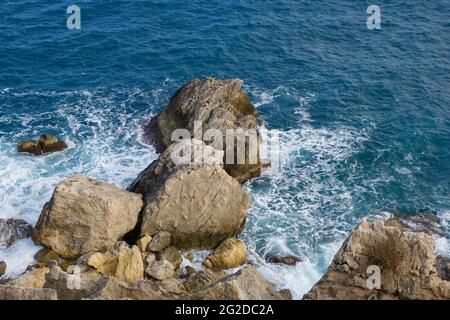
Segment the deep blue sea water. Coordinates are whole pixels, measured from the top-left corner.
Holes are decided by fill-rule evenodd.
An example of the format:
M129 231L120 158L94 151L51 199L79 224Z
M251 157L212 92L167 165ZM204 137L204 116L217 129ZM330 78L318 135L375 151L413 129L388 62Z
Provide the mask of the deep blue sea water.
M350 230L363 218L387 217L389 212L432 212L437 216L446 236L437 242L437 252L450 254L450 119L450 2L446 0L306 1L296 0L268 1L94 1L4 0L0 3L0 218L17 217L35 224L43 204L49 199L56 184L67 176L80 173L124 187L157 156L153 148L142 142L142 122L162 109L176 89L190 79L208 76L242 79L261 115L261 126L278 130L281 138L280 169L244 186L252 193L253 204L243 236L250 246L252 259L258 262L263 273L282 288L291 288L298 299L319 279ZM41 133L56 134L70 143L70 150L37 158L17 154L16 141L38 137ZM0 251L0 260L7 260L9 276L17 275L25 269L37 249L28 238ZM264 263L263 258L274 253L299 255L304 261L295 267L278 266ZM81 8L81 30L68 30L66 26L66 8L74 3ZM366 9L372 3L381 7L381 30L368 30Z

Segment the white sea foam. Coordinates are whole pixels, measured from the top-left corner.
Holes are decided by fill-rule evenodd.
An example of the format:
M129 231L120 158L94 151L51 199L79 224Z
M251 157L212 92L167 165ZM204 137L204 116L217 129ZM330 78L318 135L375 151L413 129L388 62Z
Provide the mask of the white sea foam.
M314 126L309 111L309 104L314 102L315 94L307 94L303 97L297 92L290 92L291 96L295 98L298 104L295 114L299 115L297 128L278 131L280 142L278 152L279 170L269 170L259 179L253 181L245 186L252 196L253 203L245 230L241 235L248 244L253 259L263 274L281 288L289 288L297 299L302 297L320 278L351 229L355 226L359 219L353 215L353 192L343 180L339 179L340 168L346 165L346 161L360 150L370 134L370 128L360 129L341 125L333 128L323 128ZM267 263L264 259L273 254L299 256L303 261L294 267ZM279 89L266 95L259 93L255 95L261 99L261 104L274 102L270 97L283 93ZM263 144L267 143L264 133L263 127Z
M43 113L36 115L17 115L11 119L0 119L0 124L10 124L11 120L23 126L23 130L10 132L0 137L0 218L18 218L23 219L34 225L44 204L49 200L56 185L69 176L76 174L83 174L99 180L125 187L157 156L153 148L140 142L143 134L141 123L143 117L150 116L155 105L151 104L156 101L154 95L160 96L161 92L155 93L151 91L135 90L121 91L101 89L69 92L8 92L17 95L33 95L57 98L56 111ZM63 151L41 157L17 154L16 142L23 139L35 138L50 131L55 132L68 143L69 148ZM37 247L28 239L17 242L6 250L0 251L0 260L5 259L8 265L7 276L12 276L22 273L31 261ZM137 99L146 104L140 109L132 107ZM41 120L29 126L32 117L36 117ZM58 126L52 125L59 122Z

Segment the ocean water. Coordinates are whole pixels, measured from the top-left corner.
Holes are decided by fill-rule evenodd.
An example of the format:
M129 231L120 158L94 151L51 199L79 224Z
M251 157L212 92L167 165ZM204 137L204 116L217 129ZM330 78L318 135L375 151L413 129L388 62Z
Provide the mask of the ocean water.
M112 0L96 1L2 0L0 9L0 218L20 218L34 224L44 203L48 201L56 184L70 175L83 174L124 187L157 156L153 147L142 143L142 123L162 109L176 89L190 79L204 77L241 78L261 116L261 125L267 130L277 130L280 137L280 168L244 185L254 198L247 225L241 236L249 245L251 256L263 274L282 288L290 288L298 299L322 276L332 258L353 227L362 219L387 218L390 212L431 212L437 216L445 236L437 240L437 253L450 255L450 20L450 4L447 0L336 1L211 1L126 1ZM37 137L44 133L57 135L69 142L69 150L43 157L17 155L16 141ZM24 271L38 248L26 239L0 250L0 259L8 263L7 276L15 276ZM296 254L304 260L295 267L267 264L263 259L272 254ZM81 8L81 30L68 30L66 26L66 8L74 3ZM366 9L372 3L381 7L381 30L368 30Z

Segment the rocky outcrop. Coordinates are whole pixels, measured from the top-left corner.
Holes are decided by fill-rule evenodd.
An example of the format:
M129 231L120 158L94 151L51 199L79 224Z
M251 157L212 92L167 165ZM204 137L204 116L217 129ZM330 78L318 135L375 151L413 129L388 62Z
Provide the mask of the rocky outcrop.
M81 176L73 176L60 183L55 190L51 200L45 205L33 234L33 241L37 244L50 248L61 256L67 258L76 258L84 253L101 251L111 247L124 235L135 227L143 203L140 195L122 190L112 185L100 182Z
M240 266L246 262L247 252L247 248L244 242L235 238L228 238L223 241L214 251L214 253L207 257L203 263L206 267L210 268L219 269L228 269L235 268Z
M17 148L20 153L28 153L34 155L41 155L58 151L61 151L69 147L67 145L64 141L58 140L58 137L47 135L42 135L38 141L32 140L22 141L18 143Z
M151 121L147 129L147 136L150 137L150 142L154 144L159 152L163 152L171 143L171 137L174 130L179 129L187 129L194 137L195 123L201 123L204 132L210 129L218 129L224 137L227 129L253 130L258 141L256 146L259 151L259 137L257 137L257 120L258 114L247 95L241 88L243 81L239 79L223 80L211 78L204 79L190 81L175 93L166 107L158 116ZM249 161L248 152L244 164L226 164L224 169L233 177L242 182L260 175L261 165L259 158L256 163ZM226 139L223 139L224 143L221 147L214 146L220 150L226 150Z
M31 288L21 287L8 286L0 285L0 300L57 300L57 295L55 290L49 289L35 289Z
M32 226L25 221L20 219L8 219L6 220L0 219L0 246L8 246L15 242L15 241L30 237L32 232Z
M201 300L283 300L287 295L283 295L277 290L275 285L265 280L255 268L251 267L245 267L233 275L223 278L217 282L214 282L203 289L196 292L190 295L190 299Z
M436 258L434 250L434 238L422 232L415 232L389 221L376 221L374 222L363 222L354 230L336 255L327 272L319 282L305 295L303 299L422 299L426 300L435 299L450 299L450 282L439 277L436 268ZM380 289L370 283L375 279L370 277L376 274L372 271L373 266L379 267L380 273Z

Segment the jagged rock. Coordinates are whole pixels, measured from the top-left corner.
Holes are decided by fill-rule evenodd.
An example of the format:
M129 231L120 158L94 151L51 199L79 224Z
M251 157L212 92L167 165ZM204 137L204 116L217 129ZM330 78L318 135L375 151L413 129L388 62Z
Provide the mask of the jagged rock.
M166 231L172 234L172 245L180 249L188 249L192 248L207 249L214 247L222 240L239 232L245 224L247 211L251 202L249 197L242 189L238 182L232 178L218 165L206 165L199 168L189 168L181 169L169 176L162 187L152 195L151 199L147 198L147 205L143 213L143 218L141 230L141 234L155 234L160 231Z
M174 271L175 267L169 261L165 260L155 260L147 266L146 271L145 269L146 274L158 280L164 280L172 278L176 275Z
M177 293L170 292L167 287L163 288L160 283L162 282L147 280L142 280L132 283L123 282L116 278L112 277L104 277L90 290L89 299L106 300L117 300L121 299L144 300L157 300L174 299L178 298Z
M49 273L46 274L44 288L49 288L56 291L59 300L77 300L85 298L88 296L89 292L97 283L102 277L100 273L91 269L85 272L82 272L80 267L74 266L69 267L68 272L64 272L59 266L52 266Z
M133 246L130 248L126 248L120 251L118 258L117 266L115 276L121 280L127 282L132 282L144 279L144 265L142 256L141 252L137 246Z
M135 227L143 203L140 195L122 190L113 185L100 182L81 176L73 176L60 183L55 190L52 199L45 205L33 234L33 241L37 244L50 248L61 256L69 259L76 258L85 253L101 251L111 247L124 235Z
M145 235L140 238L140 239L136 241L136 244L138 247L142 252L146 252L148 244L152 241L152 237L149 235Z
M43 288L45 281L45 275L49 272L49 268L45 267L40 268L36 268L28 271L16 278L8 281L7 285L19 287L34 288Z
M202 290L223 279L229 275L227 273L221 270L206 269L195 273L195 268L194 273L186 280L184 284L186 288L190 293L194 293L198 291Z
M166 260L168 261L174 266L175 270L178 270L183 261L183 259L178 249L172 246L169 246L159 253L156 256L158 260Z
M206 258L204 262L204 265L209 268L224 269L228 269L235 268L245 263L247 254L247 248L244 242L235 238L228 238L223 241L214 251L214 253Z
M57 295L55 290L49 289L36 289L32 288L20 287L8 286L0 285L0 300L57 300Z
M319 282L305 295L303 299L422 299L426 300L435 299L450 299L450 282L440 279L435 268L436 260L434 249L434 238L422 232L413 232L397 225L393 225L389 222L376 221L370 223L365 221L355 228L334 258L327 272ZM368 274L368 266L378 266L381 272L380 283L382 287L378 290L368 285L367 281L373 273Z
M171 235L170 233L165 231L161 231L156 234L148 245L147 247L147 251L156 252L157 252L161 251L169 246L171 242Z
M24 153L29 153L35 155L41 155L58 151L62 151L68 147L64 141L57 140L59 139L54 136L44 135L40 137L39 141L30 140L19 142L17 146L19 152Z
M5 274L7 269L7 265L4 261L0 261L0 277L4 275Z
M150 142L154 144L158 152L163 152L171 143L171 135L175 129L186 128L194 136L194 122L202 122L203 131L210 129L218 129L224 136L227 129L234 129L253 130L257 136L257 120L258 114L247 95L241 88L243 81L239 79L223 80L211 78L190 81L176 92L171 99L167 107L155 118L151 121L146 131ZM260 175L261 169L261 164L259 160L259 137L257 137L258 161L250 164L247 153L245 164L239 165L232 164L226 165L226 169L229 174L241 182ZM221 150L225 150L226 139L224 139L224 146Z
M0 246L8 246L15 242L15 241L30 237L32 232L32 226L25 221L20 219L9 219L5 220L0 218Z
M148 253L145 257L144 259L145 263L145 267L146 267L151 264L156 260L156 255L153 253Z
M276 286L263 278L255 268L251 267L245 267L236 273L208 286L202 290L196 292L190 296L191 299L212 300L281 300L285 297L277 291Z
M301 259L297 257L293 256L270 256L267 261L270 263L281 264L289 265L294 266L298 263L301 262Z

